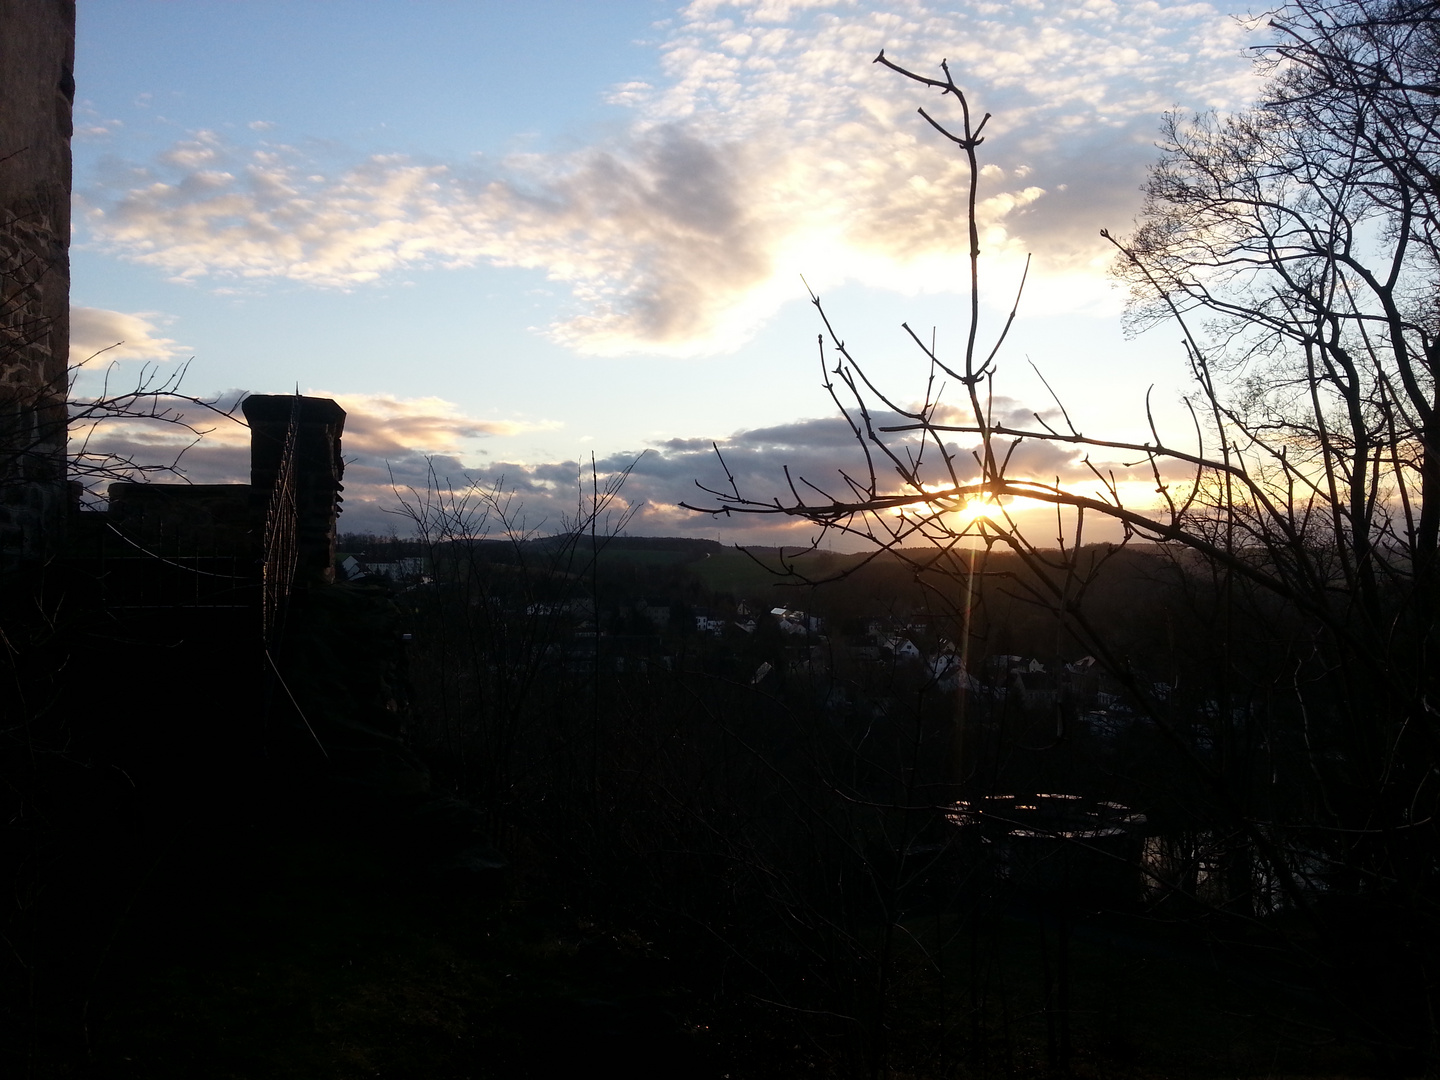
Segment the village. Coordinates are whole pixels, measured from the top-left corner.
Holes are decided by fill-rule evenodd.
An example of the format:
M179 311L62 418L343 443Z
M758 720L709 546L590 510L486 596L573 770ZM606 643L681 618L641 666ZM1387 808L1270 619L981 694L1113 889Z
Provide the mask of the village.
M590 671L600 658L610 672L734 668L757 651L754 642L768 642L768 656L748 677L750 686L797 677L863 678L867 671L905 672L931 691L1004 701L1011 697L1025 708L1067 708L1098 733L1113 734L1136 716L1115 680L1106 677L1092 655L1050 665L1028 655L988 654L966 660L965 650L951 639L953 619L933 619L925 615L873 615L839 620L755 599L716 598L701 606L661 593L611 598L597 612L593 596L499 605L491 595L490 604L507 619L538 619L553 622L556 639L545 654L569 671ZM383 586L414 603L439 588L435 564L428 556L387 552L378 557L344 550L337 554L336 580ZM353 535L340 537L340 546L419 550L415 543ZM683 549L705 549L707 541L663 540ZM1165 694L1169 687L1158 683L1154 693ZM654 549L656 539L646 539L645 548ZM610 542L624 550L625 539Z
M530 634L545 661L573 674L603 670L606 674L640 676L655 672L709 672L767 692L802 686L831 712L866 710L876 716L895 709L895 690L952 704L964 697L973 709L1005 707L1054 717L1059 729L1104 740L1119 738L1146 717L1122 684L1088 653L1067 660L1050 652L1022 654L962 647L968 631L959 612L865 611L844 580L828 583L818 601L821 610L845 609L839 617L773 603L774 583L750 574L753 596L717 595L703 587L710 558L749 568L757 566L751 553L724 549L716 542L677 538L611 539L595 593L579 582L565 595L544 599L483 589L486 608L497 621L544 627ZM352 534L340 536L336 581L384 587L417 616L429 598L456 586L453 563L443 552L425 556L419 543ZM663 545L682 559L670 563L670 590L643 592L645 581L625 572ZM1172 692L1168 681L1147 679L1143 689L1159 701ZM511 553L494 541L486 549L503 558ZM875 608L895 607L893 598L879 598Z

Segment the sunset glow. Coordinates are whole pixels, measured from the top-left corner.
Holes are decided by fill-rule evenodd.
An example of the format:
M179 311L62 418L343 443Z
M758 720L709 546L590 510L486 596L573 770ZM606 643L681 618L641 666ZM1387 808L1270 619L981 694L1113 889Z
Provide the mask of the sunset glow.
M1440 0L920 0L0 0L0 779L4 792L0 1053L30 1076L576 1077L613 1068L641 1077L984 1078L1440 1077L1440 739L1440 357L1435 300L1440 225Z
M1251 94L1245 28L1217 4L962 5L628 0L624 3L448 6L440 13L389 1L355 7L342 23L326 5L184 5L98 1L81 5L77 62L74 289L77 355L121 341L120 370L195 357L186 386L193 392L315 390L380 413L352 420L355 459L347 479L347 526L385 529L390 476L418 483L437 454L447 475L505 476L521 497L553 517L582 459L612 473L649 451L628 483L644 510L635 531L794 539L795 522L698 518L668 509L719 475L711 442L755 495L780 491L784 465L827 490L856 460L817 377L816 317L800 277L820 294L837 332L887 389L905 398L922 390L926 370L901 325L905 321L951 361L966 337L962 162L915 117L916 93L871 60L879 50L926 71L946 57L978 107L991 113L978 208L985 256L981 341L997 332L1029 253L1033 266L996 386L1023 416L1049 400L1025 361L1030 358L1082 416L1123 426L1136 420L1158 365L1181 376L1183 357L1167 343L1123 341L1100 228L1129 226L1161 110L1238 104ZM210 482L243 474L242 458L217 445L190 454L191 479Z

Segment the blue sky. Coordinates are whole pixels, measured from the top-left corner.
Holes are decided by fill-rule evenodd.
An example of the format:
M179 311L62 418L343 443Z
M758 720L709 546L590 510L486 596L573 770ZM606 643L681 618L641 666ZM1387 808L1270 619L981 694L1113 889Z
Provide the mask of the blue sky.
M77 357L114 342L121 382L147 362L169 368L193 356L185 387L194 394L303 391L337 396L348 409L346 527L387 530L388 477L418 483L428 454L446 476L505 477L531 524L556 521L573 503L575 469L593 453L606 468L648 450L624 494L646 504L630 531L774 541L774 523L698 520L673 505L719 475L707 448L718 439L752 492L778 491L783 463L822 480L849 458L842 428L818 383L815 319L799 275L814 285L852 348L899 399L918 397L925 373L898 326L934 327L942 351L961 344L965 277L959 158L930 134L914 107L936 102L871 61L878 50L919 71L946 59L977 107L992 112L981 193L989 324L997 328L1027 252L1035 267L996 390L1018 411L1048 407L1027 360L1041 368L1087 431L1134 434L1150 384L1166 421L1177 423L1184 357L1164 332L1125 343L1099 228L1128 229L1163 109L1238 108L1256 89L1243 52L1251 33L1227 8L1203 3L868 3L807 0L455 3L79 0L72 289ZM220 428L184 459L195 482L244 480L244 432ZM167 436L129 427L111 438L143 453ZM1035 468L1079 479L1074 461L1035 449Z

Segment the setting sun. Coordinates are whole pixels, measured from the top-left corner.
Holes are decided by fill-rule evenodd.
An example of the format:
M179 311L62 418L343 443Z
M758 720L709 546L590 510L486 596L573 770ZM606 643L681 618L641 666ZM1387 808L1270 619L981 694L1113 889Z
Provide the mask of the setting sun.
M960 509L954 512L953 517L958 523L967 528L978 525L981 521L991 521L1001 513L1001 508L994 500L989 498L978 497L967 500Z

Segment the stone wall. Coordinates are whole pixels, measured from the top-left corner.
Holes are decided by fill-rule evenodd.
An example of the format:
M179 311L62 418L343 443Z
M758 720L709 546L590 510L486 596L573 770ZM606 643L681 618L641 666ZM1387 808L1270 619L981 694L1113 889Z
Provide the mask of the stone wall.
M255 557L253 493L249 484L199 485L117 482L109 485L105 522L148 551L163 557L184 559L226 557L241 559L248 570Z
M58 547L66 509L65 457L67 372L69 341L69 247L75 0L0 0L0 565L43 558Z
M333 399L284 395L250 395L241 405L251 430L251 485L201 485L115 482L108 487L108 511L81 513L77 521L114 528L143 549L168 558L237 557L254 566L266 557L265 539L292 416L296 422L291 475L294 495L293 537L296 559L294 586L332 582L343 463L340 447L346 413Z
M270 496L277 484L292 415L295 419L294 470L297 557L296 584L328 583L334 580L335 539L344 464L341 455L341 441L346 413L333 399L284 395L249 395L241 406L251 430L251 479L260 516L255 527L257 536L264 536Z

